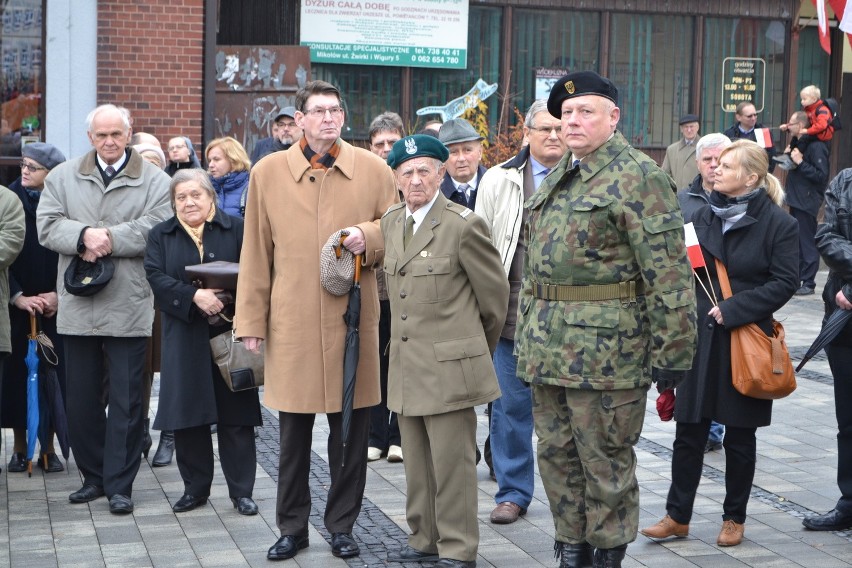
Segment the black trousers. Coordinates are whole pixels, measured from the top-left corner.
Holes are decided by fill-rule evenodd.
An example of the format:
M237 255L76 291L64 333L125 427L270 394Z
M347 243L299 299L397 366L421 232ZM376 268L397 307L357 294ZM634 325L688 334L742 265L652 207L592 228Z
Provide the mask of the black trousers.
M325 526L329 532L350 532L360 512L366 480L367 446L369 427L370 408L354 409L346 452L345 467L342 467L343 450L341 440L342 413L327 414L330 430L327 449L331 481L324 518ZM277 525L282 535L307 536L311 505L309 478L311 459L311 443L315 414L306 414L279 412L280 442L280 453L276 518Z
M815 288L815 278L819 268L820 256L815 241L815 235L817 228L817 218L805 211L790 206L790 214L799 222L799 239L800 265L799 276L802 285L811 288Z
M852 513L852 346L845 346L832 343L826 349L828 360L834 380L834 387L836 415L838 426L838 458L837 481L841 494L836 509L845 513Z
M380 379L381 397L381 402L372 408L370 418L370 429L368 445L386 451L390 445L401 446L401 437L399 429L397 415L387 408L387 393L389 362L388 346L390 339L391 316L389 300L380 300L379 340Z
M673 446L672 471L672 480L668 495L666 508L669 515L678 523L688 524L692 516L694 502L701 476L703 465L704 450L710 427L710 419L705 419L698 423L688 423L678 422L676 428L676 436ZM744 523L756 465L756 428L738 428L727 425L723 445L725 449L726 465L725 481L726 494L723 506L723 520L733 520L738 523Z
M255 481L256 463L256 447L253 426L236 426L218 423L217 429L218 445L221 467L232 498L251 497ZM214 458L212 437L209 424L174 431L176 457L177 465L184 483L184 493L196 497L208 497L212 486L214 471Z
M70 440L76 462L84 478L84 483L102 487L109 497L118 494L131 496L133 483L140 465L143 433L142 399L144 362L147 337L130 337L63 336L66 362L67 397L66 401Z

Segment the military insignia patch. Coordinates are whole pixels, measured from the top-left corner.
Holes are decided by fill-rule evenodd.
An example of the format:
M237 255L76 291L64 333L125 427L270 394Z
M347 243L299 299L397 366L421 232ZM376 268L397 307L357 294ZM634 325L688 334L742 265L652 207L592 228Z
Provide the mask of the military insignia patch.
M567 81L564 86L565 86L566 90L569 94L574 94L575 92L575 86L573 82L574 81Z
M415 154L418 150L415 140L410 138L405 140L405 149L406 153L410 155Z

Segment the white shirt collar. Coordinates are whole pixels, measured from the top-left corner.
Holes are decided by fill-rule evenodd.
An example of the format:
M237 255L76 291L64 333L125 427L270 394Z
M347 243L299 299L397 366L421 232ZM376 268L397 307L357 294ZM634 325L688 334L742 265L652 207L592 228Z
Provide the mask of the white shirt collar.
M412 213L406 204L406 222L409 216L414 217L414 224L413 231L415 234L420 225L431 209L437 199L440 190L438 190L430 201L416 211Z
M121 156L112 166L116 172L119 170L127 159L127 153L123 152ZM96 158L99 165L102 170L105 170L109 166L96 152Z
M466 182L470 190L476 189L478 180L478 167L477 171L472 179ZM451 179L457 191L462 182L457 181L451 177Z

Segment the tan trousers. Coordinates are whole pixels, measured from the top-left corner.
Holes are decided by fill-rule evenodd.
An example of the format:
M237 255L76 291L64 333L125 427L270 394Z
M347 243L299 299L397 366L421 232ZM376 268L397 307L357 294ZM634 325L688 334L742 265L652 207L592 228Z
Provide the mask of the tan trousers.
M479 538L477 513L478 507L478 492L475 457L476 447L476 416L473 408L428 416L397 416L405 454L404 464L407 484L406 516L411 532L408 543L411 547L423 552L438 553L441 558L469 561L476 560Z

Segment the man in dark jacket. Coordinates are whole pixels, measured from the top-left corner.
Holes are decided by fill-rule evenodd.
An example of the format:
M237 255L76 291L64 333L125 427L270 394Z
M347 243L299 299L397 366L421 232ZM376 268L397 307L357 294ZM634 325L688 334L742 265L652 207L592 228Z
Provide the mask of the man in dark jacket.
M776 154L776 149L772 146L767 147L762 139L758 140L756 132L767 127L757 122L758 113L753 103L745 101L738 104L736 108L735 115L737 122L725 131L724 134L733 141L742 138L754 141L765 147L769 160L769 172L773 172L776 162L772 159Z
M450 154L445 164L446 172L440 187L445 197L451 201L465 206L474 211L478 184L487 169L481 165L482 153L482 142L483 138L467 120L459 118L446 121L441 127L438 136L439 140L449 149Z
M719 164L719 156L724 148L731 144L731 140L725 135L718 133L712 133L701 138L696 145L696 160L699 172L690 185L678 191L677 196L685 224L691 222L695 212L708 203L708 197L713 188L715 177L715 171Z
M822 204L829 173L829 149L826 143L810 136L808 145L795 147L794 141L807 130L809 123L807 115L803 110L792 113L787 125L788 130L793 137L787 151L796 167L787 174L786 193L786 201L789 206L790 214L799 222L800 279L801 285L795 294L800 295L813 295L815 288L815 277L819 267L819 254L815 241L817 226L817 215Z
M838 429L837 441L838 451L837 482L841 495L833 509L824 514L805 518L802 523L807 529L823 531L837 531L852 528L852 410L852 340L852 325L848 324L825 349L834 380L834 396ZM824 220L816 235L817 249L830 270L823 294L826 316L837 309L850 310L852 306L852 231L847 220L839 217L839 212L852 210L852 169L844 169L831 181L825 194L826 203Z

